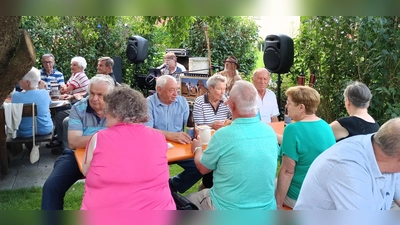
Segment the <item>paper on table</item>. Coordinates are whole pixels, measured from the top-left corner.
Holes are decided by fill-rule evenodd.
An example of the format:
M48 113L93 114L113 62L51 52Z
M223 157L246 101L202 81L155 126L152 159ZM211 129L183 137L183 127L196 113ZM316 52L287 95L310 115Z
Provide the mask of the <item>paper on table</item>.
M61 106L70 104L68 100L55 100L57 101L52 101L52 102L50 106L50 108L59 107Z
M174 147L171 143L168 142L167 145L168 143L168 149L170 149Z

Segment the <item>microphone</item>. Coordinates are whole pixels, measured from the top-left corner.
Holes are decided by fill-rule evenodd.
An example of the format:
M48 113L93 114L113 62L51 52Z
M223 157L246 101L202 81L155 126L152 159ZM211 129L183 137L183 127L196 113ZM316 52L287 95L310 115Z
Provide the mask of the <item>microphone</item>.
M163 69L167 67L167 65L165 63L160 66L156 68L158 69Z
M225 68L221 66L212 65L212 69L215 70L215 69L222 70Z

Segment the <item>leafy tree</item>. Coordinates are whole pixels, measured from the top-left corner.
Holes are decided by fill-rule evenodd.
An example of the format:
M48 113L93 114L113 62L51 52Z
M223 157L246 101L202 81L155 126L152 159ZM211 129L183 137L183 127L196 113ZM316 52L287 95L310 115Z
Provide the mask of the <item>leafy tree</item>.
M245 77L249 77L252 70L254 69L257 58L256 51L257 53L258 28L255 22L249 18L245 17L221 16L212 16L208 17L196 17L196 20L191 27L189 31L189 37L182 43L182 47L185 48L190 49L192 55L202 57L208 57L207 43L204 28L206 24L208 28L212 65L221 65L223 60L224 60L230 55L237 57L240 64L241 65L240 70Z
M400 76L398 56L400 44L399 20L397 16L388 17L302 17L300 34L295 40L295 58L291 76L294 85L298 75L303 68L307 74L315 71L317 78L315 87L321 95L321 102L318 113L329 123L339 117L347 115L343 102L343 90L349 82L357 80L363 82L370 88L373 95L369 110L372 116L381 124L389 119L400 115L400 97L397 93Z
M186 48L191 50L191 56L207 56L207 48L203 26L206 22L209 27L212 63L218 65L229 55L234 55L238 58L241 65L240 71L247 75L254 69L256 58L257 26L251 19L244 17L203 17L181 16L160 16L156 17L148 16L125 16L121 17L111 16L99 16L95 17L85 16L46 16L42 17L32 16L24 16L21 23L21 27L28 30L32 37L37 52L36 67L41 68L41 56L46 53L53 53L56 58L56 66L64 75L67 80L70 76L70 60L75 56L83 56L88 63L86 71L89 78L96 74L97 58L104 56L120 56L123 60L123 82L135 87L136 74L147 74L149 68L161 65L166 48ZM131 64L126 57L126 50L128 38L133 35L138 35L148 39L148 56L144 63L138 68Z

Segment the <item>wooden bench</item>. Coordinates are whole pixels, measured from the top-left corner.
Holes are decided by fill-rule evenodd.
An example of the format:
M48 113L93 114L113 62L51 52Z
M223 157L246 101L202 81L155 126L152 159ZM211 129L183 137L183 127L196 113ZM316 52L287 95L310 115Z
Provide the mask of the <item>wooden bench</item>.
M14 153L16 152L11 152L7 149L7 145L9 146L22 146L22 143L32 143L32 137L26 138L18 138L18 137L14 139L8 138L6 136L5 130L0 131L0 156L1 174L4 176L8 174L8 166L11 159L11 153L17 154L20 152ZM29 103L30 104L23 104L22 117L32 117L37 115L37 106L35 103L34 105ZM47 142L51 141L52 137L52 133L46 135L35 135L35 142ZM0 127L3 127L4 130L6 125L5 121L4 108L2 105L0 108ZM18 147L16 149L22 150L22 147L18 148ZM34 114L33 116L33 111L32 107L34 107Z

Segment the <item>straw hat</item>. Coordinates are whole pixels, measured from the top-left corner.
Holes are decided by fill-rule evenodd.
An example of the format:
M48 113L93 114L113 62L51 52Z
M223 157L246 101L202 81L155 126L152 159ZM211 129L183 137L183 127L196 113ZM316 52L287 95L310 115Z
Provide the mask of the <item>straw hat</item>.
M230 62L236 64L238 70L240 68L240 64L239 66L237 58L233 56L229 56L226 60L222 61L225 63L226 62Z

